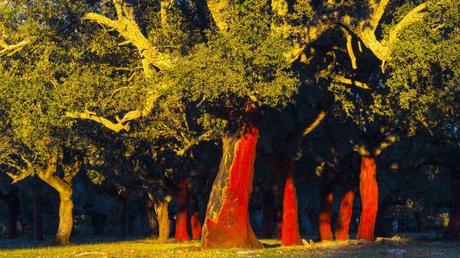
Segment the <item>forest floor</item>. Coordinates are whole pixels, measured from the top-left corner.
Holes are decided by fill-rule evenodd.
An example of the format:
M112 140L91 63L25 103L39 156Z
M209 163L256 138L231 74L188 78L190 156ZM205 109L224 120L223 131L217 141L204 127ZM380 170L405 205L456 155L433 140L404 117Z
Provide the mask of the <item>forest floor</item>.
M164 243L149 239L141 239L118 242L109 242L95 243L95 238L78 238L74 239L75 244L67 247L57 247L43 246L43 242L22 241L0 240L0 257L82 257L86 258L111 257L152 257L157 258L168 257L185 257L189 258L200 257L210 257L214 258L223 257L460 257L460 240L424 241L398 237L396 238L381 238L374 242L356 241L357 240L314 243L307 243L303 246L293 247L279 247L277 240L260 240L266 247L262 249L201 250L199 242L195 241L189 242L178 242L172 241Z

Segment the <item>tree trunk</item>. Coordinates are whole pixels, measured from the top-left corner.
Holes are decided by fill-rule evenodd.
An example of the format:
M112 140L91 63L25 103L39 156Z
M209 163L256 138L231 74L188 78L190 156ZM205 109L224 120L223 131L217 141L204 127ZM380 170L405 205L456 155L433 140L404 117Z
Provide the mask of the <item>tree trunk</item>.
M12 239L17 238L18 234L18 229L17 227L18 219L20 212L20 201L18 195L18 188L14 188L9 191L9 193L7 197L7 203L9 211L8 212L8 238Z
M155 212L155 208L154 201L149 198L147 198L146 203L146 210L148 222L149 230L149 237L154 238L158 237L158 225L157 218Z
M279 172L281 181L281 185L283 190L283 209L281 223L281 245L285 246L300 245L302 244L299 228L298 217L298 206L296 193L296 189L293 176L294 160L284 158L274 162L275 167Z
M35 193L37 194L33 198L33 238L35 241L44 240L43 226L42 213L42 198L40 194L39 196L39 193Z
M360 219L360 221L356 238L359 239L372 241L375 237L374 234L375 224L378 207L378 187L376 173L377 175L377 168L375 158L371 156L361 156L360 181L360 193L362 205L362 209Z
M354 197L355 194L353 190L347 190L342 197L340 204L338 216L335 231L335 238L338 240L348 240L349 238L349 226L351 221Z
M460 231L460 180L458 179L453 179L452 184L452 203L453 205L451 214L448 227L448 233L451 235L457 235Z
M157 216L159 228L159 235L158 240L162 241L166 241L169 239L170 231L170 224L168 207L171 200L171 196L168 196L160 202L156 203L155 204L155 209Z
M202 229L201 217L199 211L198 200L196 196L192 195L190 201L191 210L190 223L191 231L193 240L199 240L201 239Z
M320 201L319 224L319 237L321 241L326 240L333 240L333 237L331 221L333 197L333 193L330 185L328 184L323 190L320 196Z
M126 239L127 234L126 229L127 231L127 201L124 197L120 196L118 198L118 239L122 240Z
M70 245L70 238L73 227L73 213L72 215L73 208L72 193L73 193L72 189L68 188L69 189L63 189L58 192L60 200L59 209L59 224L57 233L55 237L54 243L61 246Z
M188 202L188 198L185 180L181 180L178 186L178 190L176 194L176 201L177 209L175 229L175 240L178 241L188 241L189 239L188 233L187 230L187 216Z
M254 122L254 116L249 123L245 124L238 134L227 134L222 138L223 150L219 170L216 178L214 182L208 205L207 212L203 228L202 243L202 248L231 248L235 247L250 248L259 248L263 246L257 239L250 224L248 207L252 190L255 157L259 131Z

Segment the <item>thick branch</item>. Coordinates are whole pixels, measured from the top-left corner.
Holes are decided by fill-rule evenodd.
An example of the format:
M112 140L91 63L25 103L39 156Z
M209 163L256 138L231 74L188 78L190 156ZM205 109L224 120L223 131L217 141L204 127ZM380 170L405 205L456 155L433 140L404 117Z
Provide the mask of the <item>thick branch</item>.
M307 136L310 133L323 121L326 116L326 112L322 111L321 111L313 122L307 127L303 133L303 136Z
M341 28L346 40L346 44L347 50L350 60L352 67L352 69L356 70L357 69L356 56L355 56L352 44L352 36L345 28Z
M4 57L6 56L8 57L13 55L22 49L28 44L32 41L29 39L24 40L16 44L11 45L6 43L3 39L0 39L0 46L1 48L0 53L0 57Z
M352 85L367 90L371 88L365 83L350 79L347 78L340 75L335 75L332 77L333 81L349 85Z
M162 53L156 49L142 33L135 19L133 7L127 4L122 0L113 0L116 10L118 18L116 21L96 13L89 13L84 16L83 19L92 21L116 30L116 31L138 50L142 58L142 62L145 76L148 78L152 78L157 70L162 70L171 67L173 62L172 57L169 55Z
M119 121L115 123L103 117L99 116L94 112L93 112L86 110L83 112L78 113L76 112L68 112L66 113L66 117L71 118L77 118L87 120L91 120L96 122L113 131L117 132L124 131L122 130L128 131L129 129L129 124L122 123Z
M177 156L182 156L187 152L194 146L200 143L200 142L209 140L211 135L211 131L207 131L198 137L190 141L181 149L174 150Z

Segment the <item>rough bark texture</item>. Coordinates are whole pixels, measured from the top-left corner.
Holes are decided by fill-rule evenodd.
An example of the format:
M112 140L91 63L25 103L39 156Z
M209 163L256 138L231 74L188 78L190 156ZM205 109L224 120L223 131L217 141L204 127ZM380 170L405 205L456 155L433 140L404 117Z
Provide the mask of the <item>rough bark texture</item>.
M282 246L301 245L302 243L299 230L298 215L298 207L296 191L293 175L294 163L293 159L288 159L284 158L277 161L275 161L275 168L279 171L282 184L283 194L283 210L281 224L281 236L280 238Z
M374 235L375 223L377 214L378 206L378 197L377 170L376 162L374 157L370 156L361 156L360 181L360 193L362 205L362 209L360 219L360 221L356 238L359 239L372 241L375 237Z
M350 191L345 192L341 199L337 221L335 231L335 238L338 240L348 240L349 238L349 226L351 221L354 197L355 194L353 190L348 190Z
M322 192L320 198L321 198L320 202L319 223L319 236L321 241L326 240L333 240L333 237L331 221L333 196L333 192L331 190L329 184Z
M199 213L200 212L196 211L192 213L190 217L190 222L192 237L193 240L200 240L201 238L202 230L202 226L200 218Z
M147 198L146 203L146 210L148 222L149 230L149 237L155 238L158 237L158 224L156 216L155 211L154 201L149 198Z
M460 180L458 179L453 179L452 184L452 201L453 205L448 227L448 233L452 235L457 235L460 231Z
M178 189L176 195L176 201L177 209L175 229L175 240L178 241L187 241L190 239L189 238L187 230L187 213L188 199L186 186L186 182L183 180L181 180L178 185Z
M36 195L33 199L33 238L35 241L44 240L43 226L42 213L42 198L40 195Z
M199 210L198 201L196 197L197 196L192 195L190 199L191 212L190 219L190 224L192 236L193 241L194 240L199 240L201 239L202 229L202 225L201 218Z
M60 203L59 208L59 224L57 233L54 240L55 244L63 246L70 244L70 236L72 231L73 225L73 214L72 216L73 206L72 195L73 191L69 187L69 190L59 192Z
M247 123L240 132L240 135L227 135L223 137L223 152L218 174L214 182L208 205L203 231L202 240L202 248L231 248L235 247L250 248L259 248L263 246L257 239L250 224L248 207L251 194L254 170L254 165L256 153L256 145L258 140L259 132L258 128L252 123Z
M155 203L155 211L157 215L158 222L159 228L159 233L158 240L162 241L166 241L169 239L170 231L170 224L168 207L171 200L171 196L167 196L160 202Z

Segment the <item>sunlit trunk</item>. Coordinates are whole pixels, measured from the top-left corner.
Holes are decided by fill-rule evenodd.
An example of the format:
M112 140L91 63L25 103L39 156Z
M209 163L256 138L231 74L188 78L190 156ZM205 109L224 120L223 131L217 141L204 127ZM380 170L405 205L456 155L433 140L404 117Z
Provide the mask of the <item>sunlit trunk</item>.
M377 168L375 158L371 156L361 156L360 181L360 193L362 205L362 209L360 219L360 221L356 238L366 240L374 240L375 236L374 235L375 223L377 214L378 206L378 195L377 172Z
M58 191L59 195L60 202L59 207L59 224L57 233L55 237L55 244L63 246L70 244L70 238L73 227L73 213L72 215L73 207L72 195L73 191L69 188Z
M172 199L168 196L165 198L160 202L156 202L155 205L155 211L157 215L158 222L159 228L159 233L158 240L162 241L166 241L169 239L170 231L170 224L168 207L171 200Z
M255 118L249 118L249 121L236 134L226 134L222 140L223 149L222 156L218 173L214 183L208 204L206 216L203 229L202 240L202 248L230 248L235 247L256 248L263 247L256 237L250 224L248 207L251 196L256 152L256 147L259 135L259 130L253 120Z
M349 226L351 221L354 197L355 194L353 190L347 190L342 197L340 204L339 211L335 228L335 238L338 240L348 240L349 238Z
M185 180L181 180L179 183L178 188L176 195L176 201L177 209L175 229L175 240L178 241L188 241L189 239L188 233L187 230L187 219L188 199L186 185L186 184Z
M298 216L298 205L297 200L296 189L293 176L294 162L292 159L283 158L274 162L274 166L279 172L281 180L281 184L283 191L283 210L281 224L281 245L285 246L296 245L302 245L299 229Z

